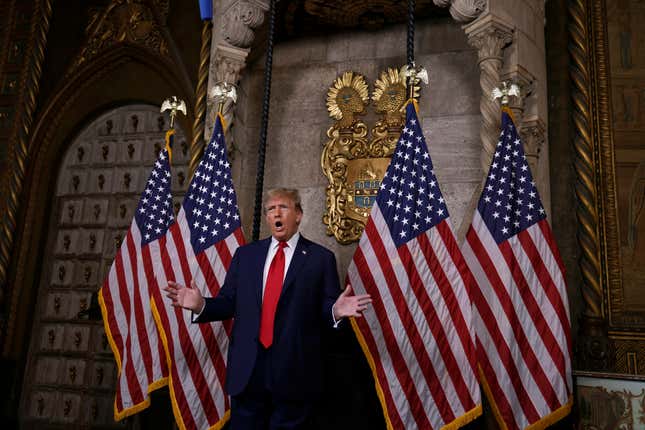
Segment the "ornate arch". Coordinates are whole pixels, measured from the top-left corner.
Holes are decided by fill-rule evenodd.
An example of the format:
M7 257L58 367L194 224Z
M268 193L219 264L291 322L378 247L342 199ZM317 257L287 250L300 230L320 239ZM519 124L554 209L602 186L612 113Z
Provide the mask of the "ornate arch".
M38 116L34 130L29 140L25 170L24 185L19 207L20 221L15 232L16 240L10 266L7 321L3 343L3 355L14 359L22 356L26 351L24 339L29 336L29 319L35 305L34 301L45 244L44 240L49 227L48 213L52 203L50 196L54 185L51 180L57 173L61 158L72 136L79 131L82 124L108 109L125 103L138 102L158 105L163 97L174 94L192 104L194 96L192 88L185 84L178 68L169 60L139 47L127 44L121 44L110 49L90 63L82 66L56 91ZM188 131L193 120L191 111L188 117L180 119L182 128ZM144 86L127 79L118 79L118 76L140 76Z

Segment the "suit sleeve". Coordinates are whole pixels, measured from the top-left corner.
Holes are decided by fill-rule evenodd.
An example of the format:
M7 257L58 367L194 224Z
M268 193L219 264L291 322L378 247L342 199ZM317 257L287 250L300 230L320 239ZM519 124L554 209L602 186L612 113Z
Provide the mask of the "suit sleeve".
M324 258L325 258L323 274L324 278L323 283L324 285L322 305L322 317L328 327L334 327L334 321L332 313L332 308L338 297L341 291L337 270L336 261L334 254L330 252L326 252Z
M233 317L235 309L240 257L239 258L239 247L235 253L232 260L223 285L216 297L212 298L205 298L205 306L199 316L195 318L193 322L198 323L227 320Z

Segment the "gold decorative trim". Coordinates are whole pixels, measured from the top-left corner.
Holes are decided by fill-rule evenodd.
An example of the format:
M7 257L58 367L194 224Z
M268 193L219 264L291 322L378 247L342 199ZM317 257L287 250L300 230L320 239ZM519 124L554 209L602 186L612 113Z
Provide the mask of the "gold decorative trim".
M605 0L574 0L569 3L570 24L569 29L571 64L574 136L573 141L575 153L574 166L577 180L575 186L577 204L576 213L579 224L578 237L581 253L580 266L582 277L581 290L584 306L578 339L578 363L584 369L645 374L645 368L641 369L633 364L645 359L645 318L639 314L627 312L622 278L618 216L615 159L612 125L611 78L609 71L607 16Z
M590 62L589 43L587 24L587 0L574 0L569 3L570 24L569 29L570 74L573 87L572 93L573 109L572 113L574 129L573 145L575 150L574 167L576 175L575 192L577 201L576 212L579 226L578 233L578 240L582 254L579 263L582 276L581 292L584 303L583 320L594 318L602 318L602 287L600 281L601 268L600 263L597 204L598 200L596 179L594 171L596 161L592 140L593 136L591 110L590 87L591 83L589 69Z
M613 135L610 121L612 117L608 49L608 36L606 26L606 10L604 1L595 1L592 8L593 36L594 81L596 86L596 96L594 102L597 108L592 111L596 114L595 122L597 126L597 138L595 143L599 149L599 163L598 175L600 188L599 211L601 215L601 235L603 242L600 249L602 257L603 273L603 280L607 286L607 312L609 328L615 325L624 325L624 295L622 279L618 218L615 179L615 161ZM645 318L641 317L639 325L645 324Z
M4 301L3 296L7 287L7 274L13 248L16 225L16 218L19 206L19 199L22 192L28 153L28 138L31 131L37 96L39 91L46 38L52 12L52 0L42 0L36 7L32 19L29 51L31 55L25 58L23 70L27 69L26 76L21 81L21 86L19 93L21 98L20 109L17 115L16 128L13 132L9 147L13 149L13 159L9 165L14 170L8 178L4 193L5 208L0 229L0 305ZM0 340L3 334L0 329Z
M203 21L202 29L199 71L198 72L198 82L196 90L195 117L193 125L193 136L190 148L190 155L189 170L191 178L196 169L203 152L204 144L204 135L207 104L207 90L210 62L210 57L212 34L212 20Z
M339 121L338 127L343 128L348 128L353 126L357 121L356 115L363 115L365 107L368 102L368 87L363 76L357 73L346 71L342 76L337 78L328 92L327 99L327 106L330 116Z
M382 72L379 78L375 83L375 89L372 96L374 103L376 112L384 115L384 124L398 126L404 122L405 113L401 109L407 99L406 88L406 78L402 74L400 70L395 68L390 68ZM419 80L417 79L413 88L413 98L418 98L420 89L418 84Z

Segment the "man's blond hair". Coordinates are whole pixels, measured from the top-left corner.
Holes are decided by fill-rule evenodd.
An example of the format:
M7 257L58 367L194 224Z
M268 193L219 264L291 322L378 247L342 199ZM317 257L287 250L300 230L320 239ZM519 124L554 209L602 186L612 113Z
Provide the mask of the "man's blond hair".
M298 190L297 189L278 187L279 188L274 188L267 191L264 196L263 206L263 210L266 214L266 206L269 200L275 197L285 197L289 199L293 202L296 209L303 213L303 210L301 202L301 198Z

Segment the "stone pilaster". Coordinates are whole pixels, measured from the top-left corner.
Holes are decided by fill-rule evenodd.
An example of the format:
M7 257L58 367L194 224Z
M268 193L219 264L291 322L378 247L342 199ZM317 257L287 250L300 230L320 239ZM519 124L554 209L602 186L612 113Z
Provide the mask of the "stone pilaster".
M524 147L525 152L531 171L534 175L534 179L538 185L538 189L541 189L539 182L541 182L546 179L538 175L538 165L540 154L546 140L546 125L538 118L533 118L535 119L526 120L521 123L520 134Z
M223 81L237 85L241 77L241 73L246 65L246 60L255 36L254 30L263 23L265 13L269 7L269 0L222 0L214 2L214 7L218 12L214 16L212 57L209 84L209 92L216 83ZM217 107L213 101L209 100L207 125L205 138L209 139L212 132L213 118L215 114ZM224 107L223 114L229 128L233 124L235 116L235 103L227 102ZM233 135L227 134L227 141L230 149L233 143Z
M240 79L241 73L246 64L246 59L249 52L249 48L242 48L231 46L223 41L216 46L214 62L216 66L212 72L212 78L209 88L219 82L224 82L237 84ZM229 127L233 123L235 111L235 105L232 101L228 100L223 107L223 115ZM215 101L209 100L209 109L212 119L215 114L217 107Z
M515 64L510 70L501 76L501 81L510 81L518 85L520 89L520 97L510 97L508 106L513 113L516 124L521 129L524 118L535 117L533 102L536 96L535 91L535 77L519 64Z
M489 14L464 27L470 45L478 49L478 62L480 69L480 84L481 90L480 109L482 117L482 125L480 133L482 144L481 164L483 171L487 171L499 136L500 118L500 109L498 103L491 98L491 91L500 83L500 72L503 61L503 48L513 41L513 28L501 19Z

